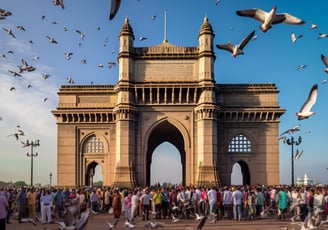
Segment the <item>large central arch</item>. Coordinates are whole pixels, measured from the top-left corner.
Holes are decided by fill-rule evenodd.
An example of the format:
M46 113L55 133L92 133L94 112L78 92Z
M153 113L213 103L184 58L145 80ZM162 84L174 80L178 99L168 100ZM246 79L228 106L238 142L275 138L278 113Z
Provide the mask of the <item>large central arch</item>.
M177 128L171 123L167 119L158 124L151 130L147 144L146 161L146 182L149 186L151 177L150 172L150 167L153 153L156 148L157 147L164 142L168 142L175 146L178 150L180 154L181 158L182 170L182 183L185 184L186 178L186 153L184 148L185 144L184 139L181 133L178 128Z

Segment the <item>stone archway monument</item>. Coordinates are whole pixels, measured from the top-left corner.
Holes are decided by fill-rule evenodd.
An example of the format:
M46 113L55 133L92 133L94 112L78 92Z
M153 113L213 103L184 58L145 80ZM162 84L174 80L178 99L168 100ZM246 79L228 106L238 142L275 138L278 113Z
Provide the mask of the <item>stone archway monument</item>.
M229 155L222 146L227 142L222 135L232 127L236 130L235 116L243 118L246 124L253 122L264 124L256 126L262 130L258 135L270 136L272 143L278 145L278 128L279 118L284 112L279 106L277 100L278 91L273 84L240 85L230 95L225 88L229 89L233 86L217 85L214 78L214 66L215 56L213 48L214 32L206 16L198 34L198 46L188 47L174 45L165 40L160 44L148 47L134 47L134 32L126 18L119 35L120 47L118 57L119 74L117 85L63 85L59 91L59 103L57 109L52 112L57 119L58 133L58 154L57 171L58 185L86 185L85 176L80 176L86 169L86 160L101 162L104 178L103 185L126 186L149 185L151 156L155 148L166 140L171 143L180 151L183 167L183 180L185 184L216 186L229 183L225 173L220 176L220 163L233 164ZM246 159L254 158L253 164L259 162L266 164L270 161L270 167L261 168L267 174L273 173L274 177L260 177L261 182L266 183L279 183L279 167L278 148L270 152L270 156L265 154L264 147L254 149L261 151L263 155L248 155ZM103 143L102 151L97 150L97 144L88 152L83 151L84 140L92 134ZM240 98L248 97L237 106L232 107L226 102L233 99L235 94ZM239 123L244 130L248 128L243 123ZM257 176L251 176L257 181ZM237 160L244 160L243 156Z

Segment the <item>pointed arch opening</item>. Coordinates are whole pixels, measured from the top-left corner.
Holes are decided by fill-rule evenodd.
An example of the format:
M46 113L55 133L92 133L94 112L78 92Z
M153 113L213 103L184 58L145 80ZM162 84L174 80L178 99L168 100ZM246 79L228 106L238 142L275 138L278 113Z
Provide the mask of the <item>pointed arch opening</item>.
M151 165L150 170L151 179L150 184L160 183L161 184L165 183L176 184L182 184L182 169L181 156L178 150L175 146L168 142L164 142L156 147L152 155Z
M241 161L238 161L234 164L233 164L231 176L231 184L238 185L250 185L250 181L251 181L249 169L248 164L243 161L239 160Z
M164 120L158 124L154 127L149 135L147 146L146 161L146 181L147 185L151 185L151 181L156 181L156 178L151 178L151 167L154 153L157 147L159 147L162 143L169 144L174 147L180 156L181 170L181 184L185 184L186 167L186 163L185 142L183 136L177 127L175 127L172 123L167 120ZM169 164L165 173L171 173L172 169Z

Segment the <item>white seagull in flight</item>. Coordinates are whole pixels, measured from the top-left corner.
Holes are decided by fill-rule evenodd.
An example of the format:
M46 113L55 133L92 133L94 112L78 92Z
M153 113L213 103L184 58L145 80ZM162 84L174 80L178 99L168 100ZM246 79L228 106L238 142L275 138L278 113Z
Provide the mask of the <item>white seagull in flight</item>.
M261 22L260 29L264 32L265 32L271 28L273 24L286 23L284 24L300 25L305 23L306 22L298 18L287 13L284 13L276 14L277 7L275 5L271 10L270 12L267 12L261 9L256 8L243 10L236 11L236 14L240 16L250 17L255 19Z
M285 134L293 134L295 132L300 131L300 129L301 125L298 125L293 128L291 128L287 130L280 134L280 136L283 136Z
M223 45L218 44L215 46L219 49L221 49L226 50L230 52L234 58L239 55L243 55L244 54L243 49L248 43L251 39L255 33L255 30L253 30L249 35L242 40L239 44L235 45L230 42L226 44L221 44Z
M298 120L301 120L306 119L315 114L315 112L311 111L312 106L315 104L317 98L318 90L318 86L316 83L311 89L308 97L306 101L303 105L298 113L296 113L296 116L298 116Z

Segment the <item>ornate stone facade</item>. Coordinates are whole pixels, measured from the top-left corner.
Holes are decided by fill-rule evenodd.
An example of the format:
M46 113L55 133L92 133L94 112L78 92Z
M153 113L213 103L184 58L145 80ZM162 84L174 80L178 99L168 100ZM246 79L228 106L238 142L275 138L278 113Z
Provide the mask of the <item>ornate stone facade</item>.
M278 105L278 90L274 84L216 84L214 77L214 66L215 56L213 48L214 34L206 16L198 34L199 45L195 47L183 47L174 45L167 42L151 47L134 47L134 34L127 18L122 27L119 37L120 46L118 58L119 70L119 79L116 85L63 85L59 91L59 103L57 109L52 112L57 119L58 133L58 141L57 184L60 186L91 185L96 165L101 165L104 185L127 186L150 185L150 166L153 152L157 146L166 141L174 145L180 151L182 167L183 184L208 185L229 184L233 165L239 163L242 170L244 184L279 184L279 153L278 134L279 118L286 111Z

